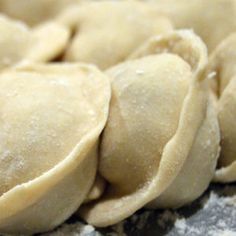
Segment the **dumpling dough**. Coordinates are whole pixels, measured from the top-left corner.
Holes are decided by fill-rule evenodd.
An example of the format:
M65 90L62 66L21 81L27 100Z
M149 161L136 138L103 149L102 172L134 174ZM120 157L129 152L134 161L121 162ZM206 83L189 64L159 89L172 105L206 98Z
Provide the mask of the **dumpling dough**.
M190 202L199 197L208 186L214 174L219 150L219 129L213 101L209 95L209 88L205 79L204 69L207 63L206 47L198 37L189 31L181 31L162 36L153 38L146 43L131 56L132 60L109 69L107 73L112 79L112 96L108 121L103 134L101 144L101 156L99 164L99 172L109 184L102 198L80 208L80 214L86 221L95 226L102 227L114 224L133 214L137 210L149 203L148 207L178 207Z
M78 3L80 1L78 0L0 0L0 11L8 15L13 18L21 20L25 22L29 25L35 25L41 23L54 17L57 15L68 6L69 6L74 3Z
M94 67L81 64L67 65L35 65L20 67L1 73L0 78L1 82L0 87L0 175L0 233L35 233L49 230L60 224L72 214L85 199L94 181L97 168L97 145L98 139L107 119L110 96L110 84L108 78Z
M31 29L27 27L23 22L17 21L12 20L0 14L0 69L11 66L18 63L22 63L23 61L40 62L45 62L55 58L57 56L64 50L69 39L70 34L67 28L57 23L50 22Z
M87 203L94 200L99 198L103 193L105 189L106 185L106 183L104 179L98 174L96 177L96 178L92 187L90 190L90 191L84 202L85 203Z
M211 51L226 37L232 32L236 31L236 0L153 0L153 2L157 4L158 10L168 15L172 21L174 26L181 29L186 28L192 29L201 37L208 47L209 51Z
M107 68L124 60L135 49L148 38L156 34L160 34L171 30L171 24L169 20L154 10L152 4L135 2L135 1L101 1L97 2L93 2L80 5L78 8L72 8L57 20L69 26L75 31L75 35L66 53L65 58L66 61L79 61L91 63L98 65L102 69Z
M222 42L213 53L210 58L209 73L215 73L214 81L216 84L217 89L216 91L219 98L218 103L218 115L221 132L221 153L219 161L219 168L216 173L215 180L221 182L231 182L236 181L236 126L235 122L236 114L236 68L235 66L236 62L236 34L234 33Z

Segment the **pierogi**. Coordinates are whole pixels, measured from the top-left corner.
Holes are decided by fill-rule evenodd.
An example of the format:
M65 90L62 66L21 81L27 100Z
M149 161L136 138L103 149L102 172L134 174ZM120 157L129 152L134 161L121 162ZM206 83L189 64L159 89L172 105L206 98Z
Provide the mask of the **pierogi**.
M106 73L111 77L112 93L109 116L101 141L101 149L99 165L99 173L109 183L102 198L81 207L79 213L87 222L95 226L102 227L114 224L133 214L137 210L146 205L151 208L174 207L179 207L194 200L202 194L208 186L214 175L219 149L219 130L214 100L210 95L208 82L205 78L205 68L208 61L206 48L203 42L194 34L190 31L179 31L150 39L131 56L129 61L110 68Z
M0 75L0 102L1 106L0 139L0 180L0 233L28 234L46 231L52 229L67 219L80 205L86 198L93 184L97 169L97 151L98 139L107 119L110 96L110 84L108 78L94 67L83 64L45 65L31 64L4 71Z
M36 25L51 19L59 14L67 7L68 7L73 4L80 2L80 0L16 0L0 0L0 10L1 12L6 14L15 19L18 19L25 22L26 23L31 26Z
M152 0L157 6L158 10L170 17L171 20L175 28L181 29L185 28L189 29L193 29L203 40L206 44L210 52L226 37L232 32L236 31L236 0Z
M72 7L56 20L68 26L75 34L70 45L65 55L65 61L79 61L96 64L102 69L104 69L125 60L129 54L148 38L154 35L164 33L171 30L172 28L170 21L165 17L156 11L152 4L130 1L100 1L96 2L84 3L76 8Z
M34 28L30 28L23 23L19 21L15 21L7 17L0 15L0 32L1 30L0 39L0 69L2 69L18 64L25 62L46 62L51 60L60 55L65 48L70 37L70 33L67 28L57 23L53 22L49 22L38 26Z

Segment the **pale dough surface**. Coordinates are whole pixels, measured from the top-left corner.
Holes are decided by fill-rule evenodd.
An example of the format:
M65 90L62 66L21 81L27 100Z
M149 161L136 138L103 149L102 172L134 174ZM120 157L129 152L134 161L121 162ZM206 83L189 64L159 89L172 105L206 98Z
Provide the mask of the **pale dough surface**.
M153 200L151 207L178 207L195 199L204 192L213 177L219 150L219 129L214 105L212 100L210 100L208 87L203 75L204 69L207 63L206 47L198 37L189 31L172 33L152 39L139 48L132 56L132 60L126 62L109 69L106 73L111 77L112 87L112 96L108 121L102 137L101 154L99 165L99 172L108 182L108 186L102 198L81 208L80 213L85 220L93 225L102 227L114 224L133 214L137 210ZM208 150L206 154L206 141L208 145Z
M34 62L46 62L51 60L60 55L65 48L68 42L70 35L69 30L65 27L54 22L49 22L38 26L34 28L30 28L22 22L10 19L10 18L0 14L0 70L10 66L21 63L29 61Z
M68 7L73 4L78 3L81 1L79 0L0 0L0 11L6 14L15 19L18 19L25 22L29 25L35 25L51 19L59 14L67 7Z
M110 96L110 85L107 77L92 66L82 64L46 65L30 64L6 71L0 74L0 100L1 107L0 138L0 176L1 180L0 187L0 232L27 233L34 233L49 230L61 223L71 215L85 199L94 181L97 168L97 145L98 139L107 119Z
M130 1L99 1L97 2L84 3L76 8L72 7L58 18L58 21L70 27L75 33L71 43L69 46L65 56L65 61L79 61L93 63L104 69L123 61L127 58L129 54L148 38L154 35L164 33L172 29L172 26L169 20L155 9L152 4Z
M236 127L235 123L236 109L236 97L235 93L236 87L236 71L235 67L236 59L236 34L234 33L222 41L222 42L213 52L210 58L209 69L208 67L209 73L215 73L213 79L215 91L218 97L218 116L221 132L221 152L219 160L218 170L216 172L215 180L221 182L234 182L236 179L236 149L235 145L236 141Z
M226 37L232 32L236 31L236 23L235 19L236 15L236 0L154 0L150 1L156 4L158 9L169 16L175 28L182 29L193 29L203 40L206 44L210 52L214 50L217 45Z

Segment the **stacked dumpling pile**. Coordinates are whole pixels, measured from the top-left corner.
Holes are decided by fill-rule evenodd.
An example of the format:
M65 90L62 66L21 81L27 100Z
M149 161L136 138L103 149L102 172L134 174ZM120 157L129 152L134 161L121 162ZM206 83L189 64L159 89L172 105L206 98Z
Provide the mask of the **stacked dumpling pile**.
M0 0L0 209L0 233L30 234L48 231L59 225L76 212L87 222L98 227L105 227L116 223L128 217L142 207L154 208L176 208L192 202L206 190L211 181L232 182L236 180L236 125L234 121L236 114L236 32L236 0L189 0L126 1L32 0Z

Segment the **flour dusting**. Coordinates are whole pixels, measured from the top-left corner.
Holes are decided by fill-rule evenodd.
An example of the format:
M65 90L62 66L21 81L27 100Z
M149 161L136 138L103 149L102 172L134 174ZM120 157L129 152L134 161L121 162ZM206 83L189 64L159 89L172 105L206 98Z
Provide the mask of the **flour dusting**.
M166 209L168 210L143 210L139 211L126 220L106 229L97 229L90 225L80 222L79 220L73 224L66 223L57 229L50 233L44 234L41 236L120 236L140 236L145 235L150 236L154 235L159 236L236 236L236 186L218 187L208 192L203 196L192 204L176 210Z

